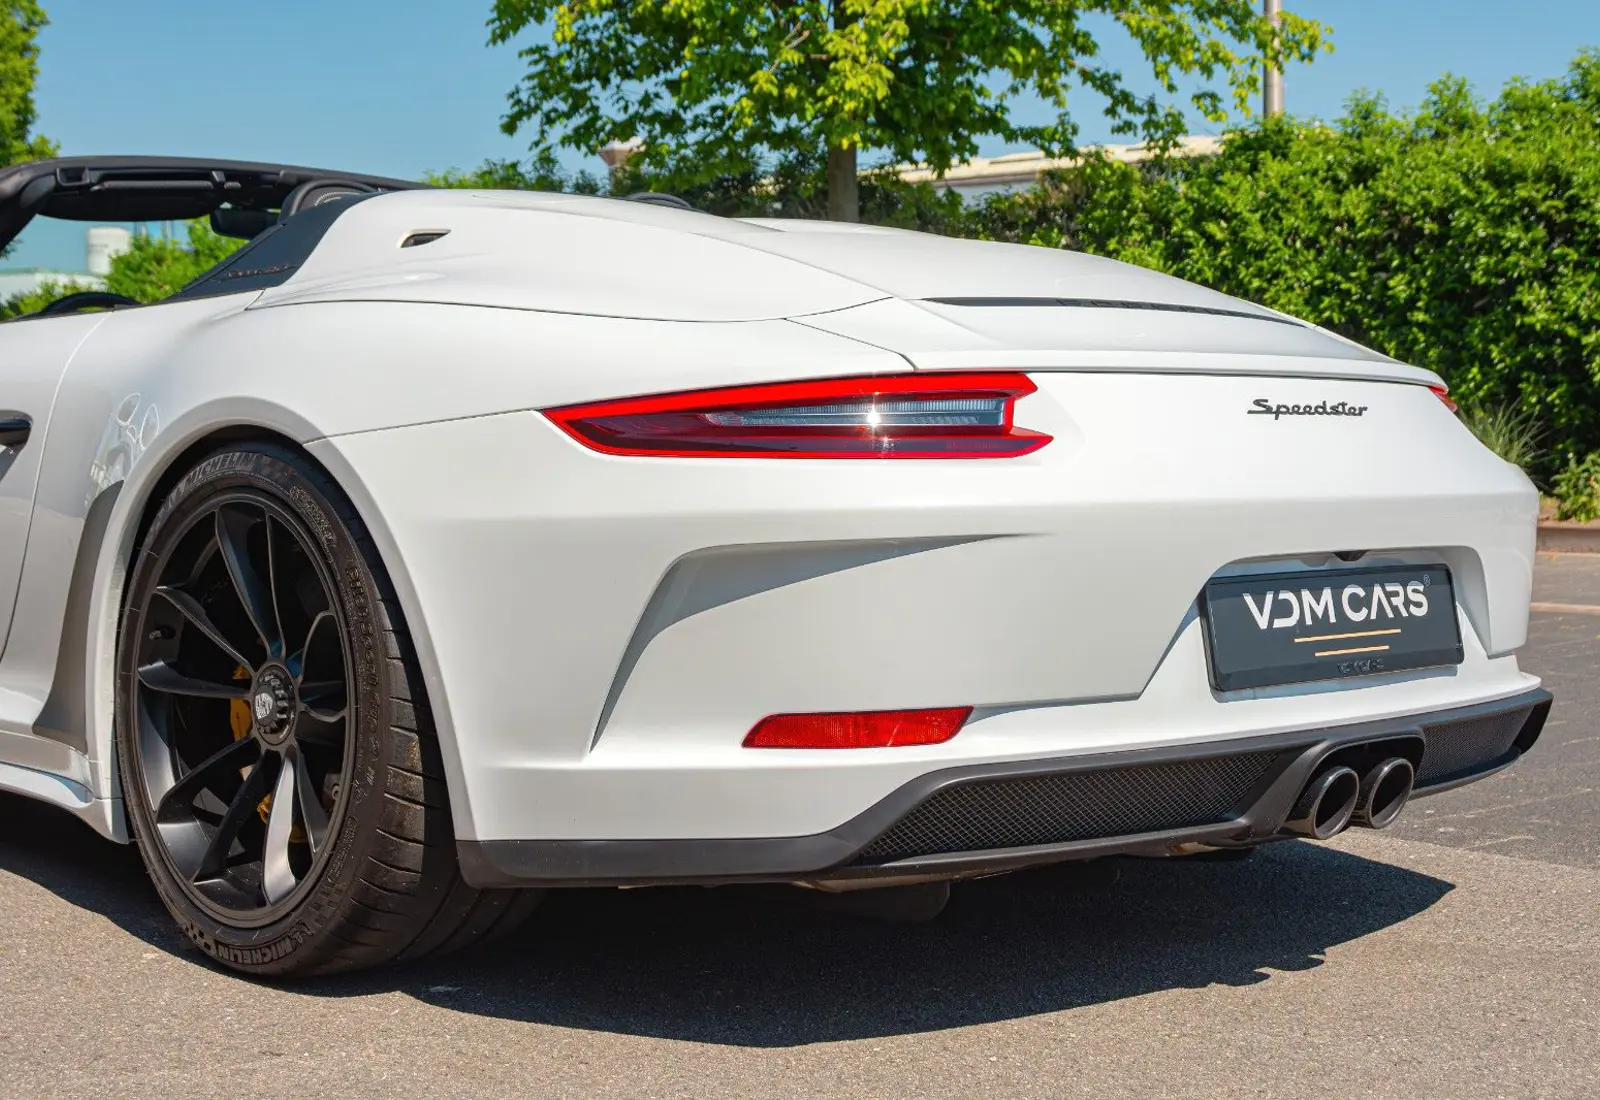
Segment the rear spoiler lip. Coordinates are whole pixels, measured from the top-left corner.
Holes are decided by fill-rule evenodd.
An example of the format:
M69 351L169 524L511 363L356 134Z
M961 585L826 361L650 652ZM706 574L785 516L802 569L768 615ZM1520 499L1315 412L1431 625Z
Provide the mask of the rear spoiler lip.
M1257 308L1229 308L1162 301L1047 297L962 297L927 297L916 300L939 305L973 308L1015 308L1046 307L1092 309L1112 309L1179 313L1237 318L1270 322L1300 327L1311 327L1288 315Z
M1198 375L1235 377L1292 378L1389 383L1432 387L1445 385L1441 377L1429 370L1393 361L1225 352L1186 353L1119 351L984 348L958 351L899 351L915 369L932 371L1011 370L1047 373L1057 372Z

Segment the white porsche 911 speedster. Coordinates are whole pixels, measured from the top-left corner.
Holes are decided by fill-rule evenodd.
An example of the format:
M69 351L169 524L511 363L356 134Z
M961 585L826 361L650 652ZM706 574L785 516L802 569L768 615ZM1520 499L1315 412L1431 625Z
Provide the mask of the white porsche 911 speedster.
M1139 268L1068 252L823 222L719 219L669 199L426 189L397 180L265 164L146 158L72 158L0 171L0 245L35 217L122 222L199 218L246 242L231 258L155 305L82 290L0 328L0 789L46 800L140 850L162 898L187 936L222 963L259 976L313 974L426 955L506 931L551 887L784 881L829 891L918 888L1030 865L1119 854L1244 853L1270 840L1386 826L1409 800L1495 773L1532 747L1551 701L1516 658L1527 634L1537 492L1457 421L1440 379L1282 314Z

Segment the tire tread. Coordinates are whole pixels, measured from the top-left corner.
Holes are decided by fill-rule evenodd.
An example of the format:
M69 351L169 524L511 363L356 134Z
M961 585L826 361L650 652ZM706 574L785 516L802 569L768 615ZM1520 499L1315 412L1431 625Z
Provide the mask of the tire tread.
M417 876L414 890L380 889L389 899L405 898L406 924L384 936L386 958L411 961L464 948L483 936L472 925L473 914L485 906L499 917L515 914L519 925L538 903L538 891L475 890L463 881L454 857L454 836L437 738L425 708L417 705L422 679L408 638L396 624L404 622L380 565L376 545L352 508L336 490L323 496L339 505L339 515L371 570L385 588L375 602L382 622L383 650L392 669L390 749L383 786L385 810L375 838L414 855L391 862L368 856L372 863L400 872L402 860L413 865L403 870ZM316 972L327 973L368 966L365 943L348 952L336 952ZM423 789L421 799L400 796L394 790L414 779ZM350 900L373 913L381 910L354 897ZM516 905L523 893L531 896L532 904Z

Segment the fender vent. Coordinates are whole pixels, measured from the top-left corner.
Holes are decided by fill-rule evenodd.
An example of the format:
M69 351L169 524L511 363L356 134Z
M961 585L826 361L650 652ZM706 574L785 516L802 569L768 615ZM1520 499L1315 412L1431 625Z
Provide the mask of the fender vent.
M449 230L439 231L416 232L407 236L400 244L400 248L412 248L432 243L447 235Z

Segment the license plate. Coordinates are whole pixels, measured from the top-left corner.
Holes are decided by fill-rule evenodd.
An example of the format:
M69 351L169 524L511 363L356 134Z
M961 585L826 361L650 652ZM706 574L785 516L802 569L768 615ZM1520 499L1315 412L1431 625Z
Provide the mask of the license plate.
M1210 581L1204 592L1203 616L1212 683L1220 691L1334 679L1461 663L1463 655L1450 574L1443 566L1365 568L1232 577Z

